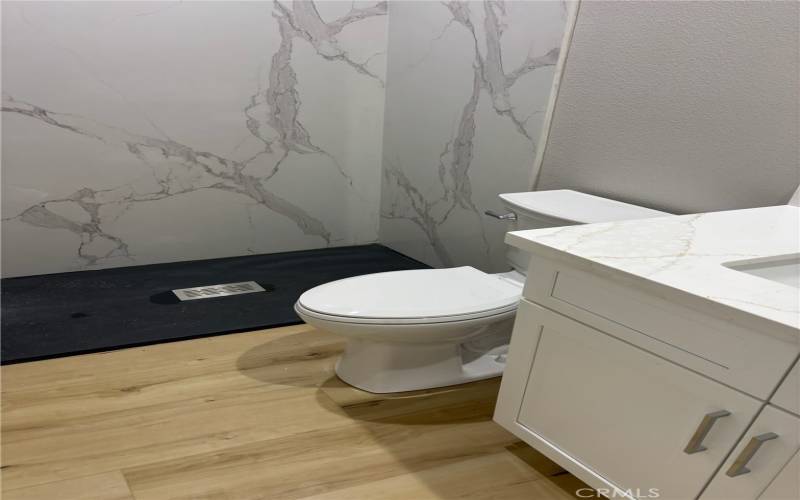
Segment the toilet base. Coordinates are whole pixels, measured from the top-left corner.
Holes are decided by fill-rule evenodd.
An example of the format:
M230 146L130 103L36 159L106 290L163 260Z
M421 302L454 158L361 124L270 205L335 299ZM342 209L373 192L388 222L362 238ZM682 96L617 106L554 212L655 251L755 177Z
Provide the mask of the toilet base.
M411 343L384 343L367 341L357 338L348 339L345 351L335 366L336 374L345 382L357 388L373 393L389 393L409 391L456 385L478 380L501 376L505 365L505 346L500 345L482 354L477 354L466 345L446 343L439 344Z

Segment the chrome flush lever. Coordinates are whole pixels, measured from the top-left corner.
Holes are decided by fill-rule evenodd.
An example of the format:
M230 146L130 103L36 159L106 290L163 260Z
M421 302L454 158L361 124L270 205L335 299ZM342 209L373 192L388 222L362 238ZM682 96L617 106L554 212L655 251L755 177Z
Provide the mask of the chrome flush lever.
M683 451L687 454L692 454L704 451L707 449L702 443L705 438L718 419L729 416L731 413L726 410L720 410L706 414L693 435L690 439Z
M486 210L484 214L497 219L504 220L508 220L512 221L517 219L517 215L512 212L504 213L500 213L496 211L492 210Z

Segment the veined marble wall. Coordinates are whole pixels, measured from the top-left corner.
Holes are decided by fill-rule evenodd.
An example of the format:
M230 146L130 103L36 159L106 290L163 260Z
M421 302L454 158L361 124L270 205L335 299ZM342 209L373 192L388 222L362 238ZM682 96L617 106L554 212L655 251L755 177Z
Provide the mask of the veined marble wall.
M481 216L485 208L498 208L497 193L529 189L529 178L550 89L566 14L563 2L377 2L23 2L3 1L2 228L3 276L12 276L365 243L380 241L432 265L470 264L490 271L504 268L503 224ZM391 23L387 50L387 9Z
M386 3L338 1L310 2L6 2L2 3L2 260L4 276L11 276L366 243L377 239L386 49Z
M482 215L486 208L499 208L498 193L527 191L551 87L567 15L567 7L563 2L509 1L468 2L391 2L389 20L389 61L384 132L381 242L420 260L436 266L470 265L489 271L506 270L503 239L505 224Z

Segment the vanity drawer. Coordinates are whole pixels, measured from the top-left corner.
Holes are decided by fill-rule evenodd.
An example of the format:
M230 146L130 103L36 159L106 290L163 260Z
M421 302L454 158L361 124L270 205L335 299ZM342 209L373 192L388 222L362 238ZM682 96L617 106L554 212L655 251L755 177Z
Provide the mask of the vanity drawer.
M764 400L769 397L800 351L796 338L781 338L756 332L725 320L636 288L634 284L623 284L604 276L572 268L551 260L535 256L532 260L523 295L530 300L585 323L665 358Z
M763 404L758 400L699 375L620 340L523 300L513 334L496 414L497 421L544 453L555 450L562 454L561 465L573 471L589 470L617 488L647 495L651 488L657 488L660 498L681 499L695 498L734 445ZM704 429L709 430L690 447L694 437Z

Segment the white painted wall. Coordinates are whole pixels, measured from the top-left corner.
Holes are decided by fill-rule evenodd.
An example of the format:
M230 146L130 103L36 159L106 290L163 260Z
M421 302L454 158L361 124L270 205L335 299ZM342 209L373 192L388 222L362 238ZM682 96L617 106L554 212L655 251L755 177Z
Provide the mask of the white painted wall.
M623 2L585 1L581 4L539 176L538 189L571 188L680 213L742 208L787 203L800 179L800 2Z

